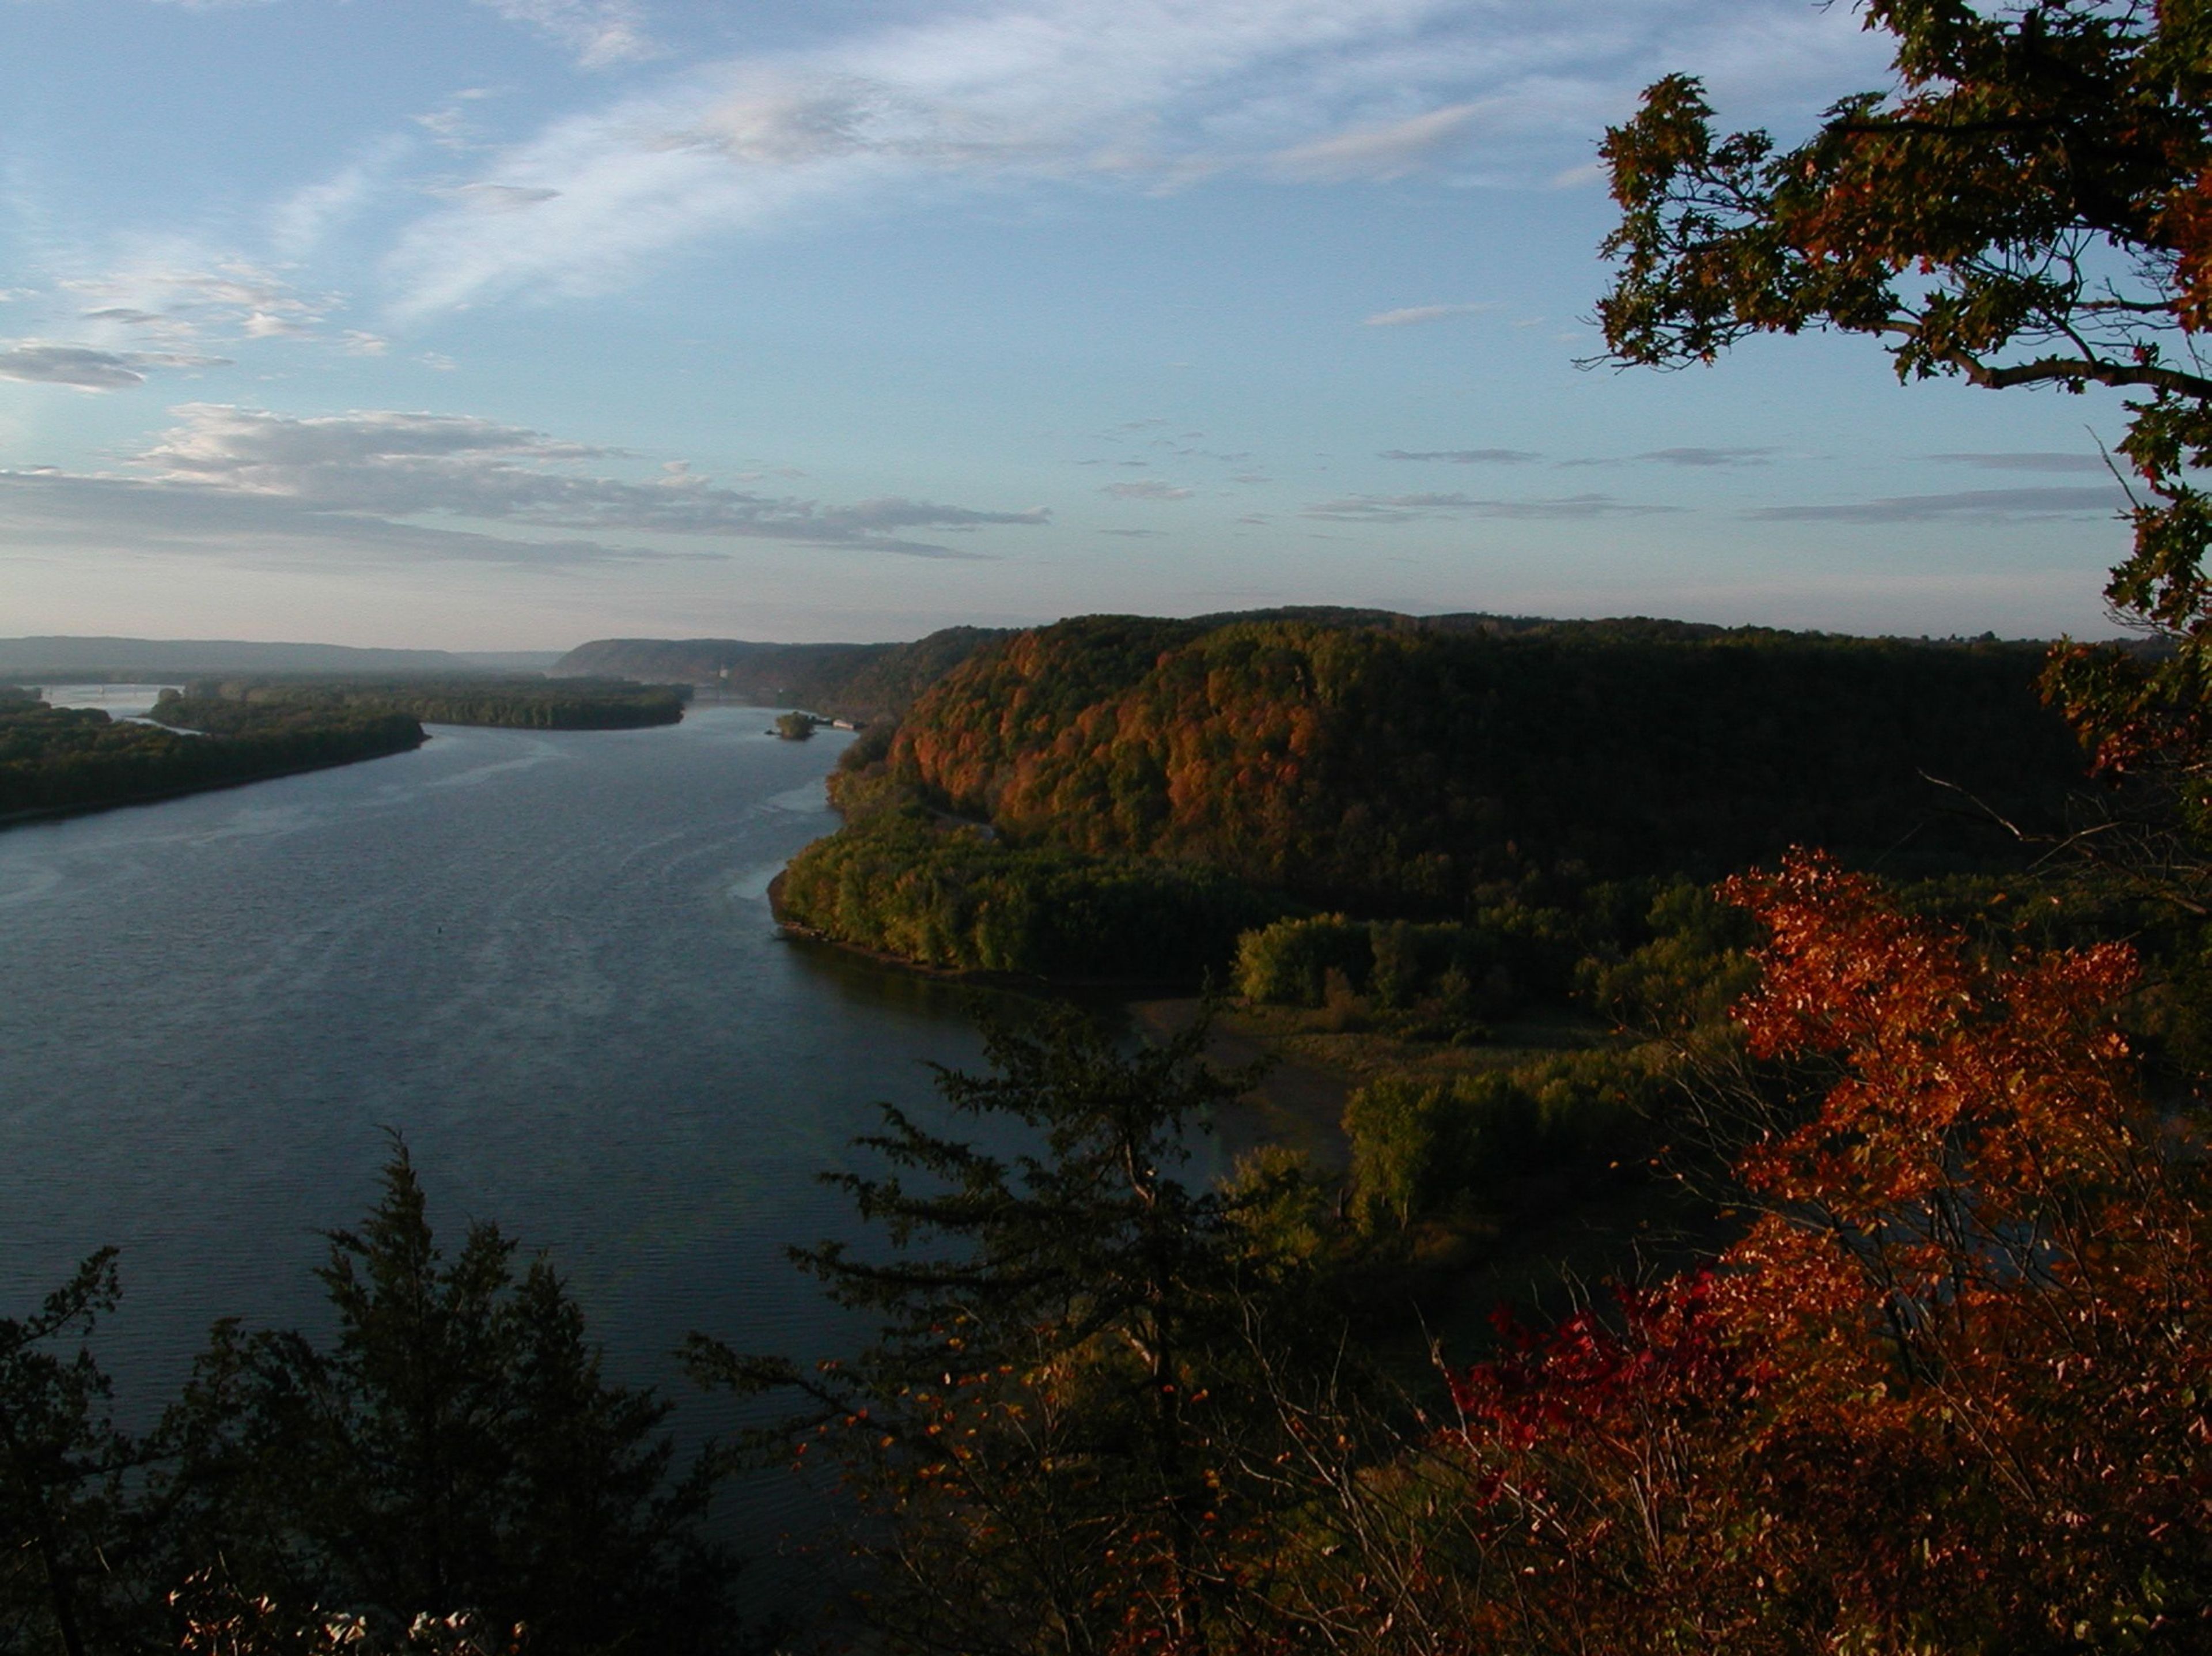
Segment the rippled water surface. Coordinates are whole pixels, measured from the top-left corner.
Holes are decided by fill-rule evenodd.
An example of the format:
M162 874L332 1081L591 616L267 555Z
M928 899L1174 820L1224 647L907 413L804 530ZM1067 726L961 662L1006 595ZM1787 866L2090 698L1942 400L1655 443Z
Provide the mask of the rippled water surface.
M440 728L419 752L142 807L0 831L0 1315L18 1315L87 1251L120 1245L126 1300L105 1345L125 1414L143 1414L173 1386L216 1316L314 1326L319 1228L353 1221L371 1202L387 1127L406 1134L442 1227L485 1217L555 1256L623 1378L678 1385L669 1350L693 1327L755 1349L808 1354L850 1343L781 1250L846 1227L836 1198L812 1181L873 1118L872 1100L927 1101L927 1061L972 1063L978 1048L956 992L777 939L764 900L768 880L799 846L832 828L821 779L848 737L778 742L760 709L707 708L672 728L618 733L532 733ZM735 1522L755 1531L775 1520L781 1497L749 1494ZM715 1408L688 1401L686 1422L715 1423Z

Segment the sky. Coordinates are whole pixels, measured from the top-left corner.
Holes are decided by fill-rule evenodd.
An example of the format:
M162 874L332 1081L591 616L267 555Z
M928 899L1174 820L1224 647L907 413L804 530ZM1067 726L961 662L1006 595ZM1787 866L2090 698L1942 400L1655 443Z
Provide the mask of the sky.
M1800 135L1836 97L1887 84L1887 52L1847 4L1778 0L0 0L0 635L81 633L522 651L614 636L875 640L1107 611L1182 615L1298 603L1566 616L1641 614L1888 634L2111 635L2100 588L2127 539L2101 449L2121 431L2118 399L1898 383L1873 343L1831 336L1753 342L1712 367L1667 374L1591 366L1611 210L1595 145L1659 75L1698 72L1726 123Z

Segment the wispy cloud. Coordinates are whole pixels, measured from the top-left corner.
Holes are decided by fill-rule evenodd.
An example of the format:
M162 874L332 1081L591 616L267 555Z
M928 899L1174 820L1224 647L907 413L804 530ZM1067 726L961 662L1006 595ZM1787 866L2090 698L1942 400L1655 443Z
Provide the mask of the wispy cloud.
M2109 463L2104 456L2070 452L2033 451L2029 452L1945 453L1929 455L1929 460L1988 470L2043 472L2092 472L2109 474Z
M9 345L0 343L0 379L64 386L87 392L105 392L132 388L144 383L149 369L189 368L225 365L228 359L163 352L112 352L81 345L26 340Z
M324 241L361 214L390 181L412 146L404 135L387 133L329 175L299 188L280 199L269 216L270 243L276 259L289 261L303 259L315 253Z
M1362 326L1371 327L1392 327L1420 325L1462 315L1478 314L1498 308L1496 302L1477 303L1438 303L1390 309L1370 314L1363 319Z
M1191 499L1194 490L1152 478L1110 484L1103 486L1099 491L1115 498L1127 500L1168 502Z
M501 213L524 210L557 198L561 193L558 190L486 182L474 182L441 190L435 192L458 201L472 210L486 213Z
M601 563L720 559L726 555L714 550L667 551L571 537L515 536L324 510L295 500L130 478L39 471L0 472L0 533L19 545L97 551L193 557L298 567L435 562L554 568Z
M1477 498L1460 493L1433 493L1382 496L1360 496L1320 502L1303 508L1301 516L1332 521L1396 524L1433 519L1472 518L1516 520L1585 520L1614 516L1641 516L1677 513L1684 508L1624 502L1608 495L1589 493L1562 497L1528 499Z
M628 0L477 0L507 20L528 25L574 54L581 67L598 70L661 56L662 49L647 35L641 10Z
M1878 69L1882 58L1845 15L1775 0L1704 12L1605 0L1551 14L1489 0L981 0L970 7L912 9L815 48L757 53L673 72L492 155L483 177L508 189L547 192L526 212L482 214L452 203L410 227L388 262L401 313L422 313L519 291L591 293L627 282L665 249L699 236L763 228L830 208L890 204L908 210L957 192L1079 181L1158 191L1224 174L1327 183L1394 178L1423 167L1461 168L1479 149L1486 172L1535 184L1585 155L1591 136L1656 74L1686 61L1708 64L1720 96L1748 92L1752 113ZM553 7L510 0L543 27L554 27Z
M1408 451L1399 449L1382 451L1377 458L1397 460L1426 462L1445 462L1465 465L1502 464L1509 465L1531 463L1541 458L1536 452L1499 447L1439 451Z
M1427 164L1439 149L1460 137L1480 113L1479 105L1464 102L1381 125L1367 125L1287 148L1273 156L1273 169L1285 177L1307 181L1334 183L1358 180L1386 181L1406 176ZM1457 307L1423 307L1447 314Z
M1614 456L1583 457L1559 462L1562 468L1610 466L1632 463L1653 463L1686 468L1714 468L1765 465L1780 450L1771 447L1702 447L1690 446L1645 451L1628 457Z
M1682 467L1702 468L1761 465L1779 450L1771 447L1678 447L1644 452L1634 457L1638 460Z
M1748 510L1744 515L1755 520L1772 521L1830 521L1883 524L1900 522L1981 519L2001 521L2063 516L2111 515L2127 503L2118 488L2061 487L2027 487L1899 496L1850 503L1768 507Z
M308 336L343 302L337 295L308 292L252 264L236 260L210 266L157 259L125 265L100 275L67 279L60 285L79 298L82 320L114 325L173 342L207 339L227 341Z

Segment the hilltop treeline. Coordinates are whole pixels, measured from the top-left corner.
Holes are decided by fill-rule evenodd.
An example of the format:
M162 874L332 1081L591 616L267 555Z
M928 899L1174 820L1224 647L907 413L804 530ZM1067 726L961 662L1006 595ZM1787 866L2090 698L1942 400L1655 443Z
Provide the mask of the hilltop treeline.
M425 722L572 730L629 728L678 722L690 692L683 685L640 684L617 679L466 679L240 678L193 681L181 697L163 697L153 716L172 723L212 729L237 715L228 709L372 710L401 714Z
M1328 905L1443 916L1459 912L1485 883L1576 866L1603 877L1680 872L1717 874L1805 842L1855 857L1938 864L1988 855L1994 842L1929 776L1948 780L2015 821L2052 822L2083 770L2076 746L2033 689L2041 652L2027 646L1928 646L1758 632L1679 638L1629 628L1500 636L1277 622L1225 625L1095 617L1022 635L958 667L917 703L885 759L889 774L951 811L988 819L1011 840L1201 861Z
M116 806L382 756L415 748L425 740L418 721L404 714L373 709L240 708L220 728L172 730L142 722L116 721L100 709L51 708L37 701L0 698L0 818Z
M552 678L594 677L708 686L755 705L797 706L865 724L899 720L920 695L955 667L1015 636L1011 630L955 626L907 643L777 643L726 639L603 639L576 647L548 669ZM1333 629L1369 628L1389 631L1479 636L1577 637L1598 633L1618 639L1684 642L1724 636L1728 630L1711 624L1643 618L1589 623L1471 612L1417 617L1382 610L1314 606L1227 612L1158 624L1206 630L1239 623L1289 622Z
M1010 630L956 625L903 643L777 643L726 639L608 639L589 642L566 654L548 671L552 678L592 677L714 686L722 693L757 705L797 706L866 725L898 721L926 690L969 659L1015 636ZM1170 624L1207 629L1239 622L1296 621L1322 626L1480 634L1576 633L1592 624L1473 613L1417 618L1385 611L1328 606L1293 606L1214 615ZM1723 630L1706 624L1667 621L1598 623L1605 628L1678 638L1701 637Z

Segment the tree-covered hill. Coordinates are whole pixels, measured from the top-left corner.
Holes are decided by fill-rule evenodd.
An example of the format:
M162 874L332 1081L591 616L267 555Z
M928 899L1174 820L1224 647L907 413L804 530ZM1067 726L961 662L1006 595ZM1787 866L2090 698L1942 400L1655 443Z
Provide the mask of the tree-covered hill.
M1598 877L1666 873L1715 875L1805 842L1892 867L1950 867L1998 849L1943 778L2016 821L2055 824L2083 770L2077 747L2033 688L2042 652L2031 645L1913 643L1636 623L1528 624L1493 630L1456 623L1327 624L1304 619L1210 623L1095 616L1024 633L984 648L917 700L884 760L883 777L948 812L990 822L1011 843L1200 861L1319 904L1377 913L1456 913L1484 884L1571 868Z
M548 670L555 678L597 677L717 687L721 693L757 705L796 706L864 724L900 719L924 690L979 652L1015 636L1010 630L957 626L906 643L774 643L728 639L602 639L580 645ZM1719 635L1724 629L1701 624L1644 619L1595 624L1474 612L1417 617L1376 609L1313 606L1218 613L1175 624L1201 630L1243 622L1285 622L1322 627L1504 636L1577 634L1596 624L1619 635L1686 640Z
M709 638L680 640L612 638L591 641L567 652L550 669L552 677L629 678L703 685L720 682L737 695L769 694L779 697L785 691L829 679L841 679L877 658L901 647L895 644L793 644Z

